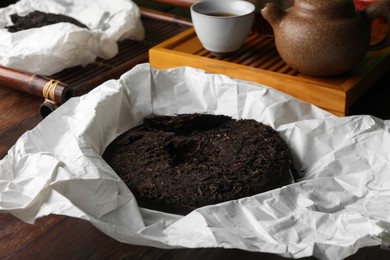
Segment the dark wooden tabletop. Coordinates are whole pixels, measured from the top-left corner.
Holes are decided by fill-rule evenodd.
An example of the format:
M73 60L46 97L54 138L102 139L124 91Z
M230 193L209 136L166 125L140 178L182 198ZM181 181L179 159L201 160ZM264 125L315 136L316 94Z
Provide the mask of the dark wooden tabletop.
M83 259L87 258L100 259L112 258L137 259L235 259L239 258L246 259L285 259L279 256L270 254L256 253L230 249L184 249L166 250L148 247L124 244L114 240L101 232L84 220L61 216L50 216L39 219L34 225L26 224L10 214L0 214L0 258L26 259L26 257L33 258L45 258L49 259L62 258ZM4 157L8 150L24 132L36 126L41 120L38 110L43 99L0 86L0 158ZM366 96L353 107L352 114L370 114L386 119L390 119L390 75L386 74ZM367 247L359 250L357 254L353 255L348 259L390 259L390 252L376 247Z
M121 243L102 233L88 222L79 219L55 215L51 215L40 219L34 224L28 224L7 213L0 213L0 259L8 258L17 259L129 259L268 259L286 259L277 255L251 252L233 249L208 248L196 249L177 249L167 250L143 246L139 246ZM4 157L10 148L24 132L35 127L42 120L39 114L39 107L42 103L42 98L32 96L0 85L0 160ZM351 108L350 115L369 114L384 119L390 119L390 74L388 73L378 81L374 87L355 104ZM348 259L390 259L390 251L384 250L378 246L361 249Z

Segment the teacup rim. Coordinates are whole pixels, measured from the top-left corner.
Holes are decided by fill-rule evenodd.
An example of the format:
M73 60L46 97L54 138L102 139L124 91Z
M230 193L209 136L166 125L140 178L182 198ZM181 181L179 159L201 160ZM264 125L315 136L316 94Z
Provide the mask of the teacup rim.
M230 16L215 16L208 14L202 13L195 10L193 9L199 5L201 5L211 3L216 3L216 0L204 0L204 1L193 3L190 8L191 12L201 16L210 17L217 19L227 19L237 17L242 17L250 15L254 13L256 8L254 4L250 2L243 0L228 0L231 2L242 2L251 7L251 10L242 14L237 14Z

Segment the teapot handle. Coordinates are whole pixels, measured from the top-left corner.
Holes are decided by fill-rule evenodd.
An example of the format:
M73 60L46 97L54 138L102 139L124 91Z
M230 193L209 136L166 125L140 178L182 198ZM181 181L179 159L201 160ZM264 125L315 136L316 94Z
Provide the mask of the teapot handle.
M390 0L379 0L381 1L376 1L369 5L366 10L367 17L372 21L376 18L380 17L384 17L388 24L389 24L387 32L384 38L379 42L375 44L370 46L370 51L375 50L379 50L384 48L390 46Z

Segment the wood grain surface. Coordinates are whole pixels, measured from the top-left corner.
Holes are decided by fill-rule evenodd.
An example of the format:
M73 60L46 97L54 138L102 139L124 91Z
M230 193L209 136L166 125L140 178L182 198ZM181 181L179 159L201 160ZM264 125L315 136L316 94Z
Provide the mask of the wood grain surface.
M179 259L272 259L277 259L281 260L286 258L271 254L257 253L231 249L210 248L192 249L178 249L166 250L150 247L125 244L117 241L102 233L88 222L79 219L56 215L52 215L41 218L34 224L26 224L10 214L0 213L0 259ZM42 120L39 114L39 109L42 99L0 85L0 159L4 157L8 151L22 134L36 126ZM390 119L390 77L388 72L351 108L352 114L370 114L386 119ZM356 254L346 259L354 260L363 259L390 259L390 251L384 250L377 246L360 249ZM311 257L304 259L315 259Z
M149 247L124 244L109 237L98 230L86 221L62 216L48 216L40 219L33 225L25 223L10 214L0 214L0 259L114 259L235 259L277 259L281 260L286 258L270 254L256 253L232 249L178 249L166 250ZM23 133L37 125L42 120L37 112L42 99L0 86L0 158L4 157L8 150ZM368 113L390 118L390 96L389 92L390 86L390 78L388 74L379 81L376 88L362 99L355 109L356 113L363 114ZM390 251L384 250L377 246L360 249L357 253L347 259L353 260L364 259L390 259ZM383 96L381 90L387 91ZM315 259L310 257L305 259Z

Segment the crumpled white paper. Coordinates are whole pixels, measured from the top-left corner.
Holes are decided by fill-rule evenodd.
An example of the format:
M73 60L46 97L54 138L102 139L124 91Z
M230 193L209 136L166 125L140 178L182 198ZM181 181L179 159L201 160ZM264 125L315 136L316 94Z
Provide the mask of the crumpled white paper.
M381 244L390 230L390 122L369 116L336 117L318 108L277 91L258 84L235 80L225 76L209 74L203 71L185 67L162 71L153 69L147 64L141 64L125 74L118 80L108 81L86 95L71 99L41 122L37 127L21 136L4 159L0 161L0 212L9 212L27 222L34 222L37 218L49 214L61 214L85 219L110 236L122 242L166 248L187 247L222 247L274 253L284 256L297 258L311 255L323 259L340 259L352 254L362 247ZM275 190L238 200L200 208L185 216L169 214L139 208L131 192L101 157L106 146L119 134L140 123L145 116L152 114L169 115L194 112L227 115L237 118L251 118L268 124L275 128L291 147L295 166L302 176L301 181Z
M44 75L51 75L64 69L79 65L84 66L92 62L98 57L106 59L114 57L118 52L118 41L130 38L141 41L144 37L144 29L142 25L138 6L130 0L28 0L21 0L15 4L0 9L0 65ZM5 27L13 24L9 15L16 13L22 17L35 10L51 13L67 15L79 21L87 26L90 30L68 23L61 23L10 33Z

